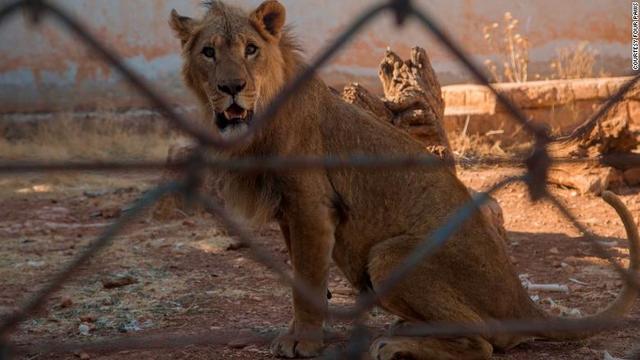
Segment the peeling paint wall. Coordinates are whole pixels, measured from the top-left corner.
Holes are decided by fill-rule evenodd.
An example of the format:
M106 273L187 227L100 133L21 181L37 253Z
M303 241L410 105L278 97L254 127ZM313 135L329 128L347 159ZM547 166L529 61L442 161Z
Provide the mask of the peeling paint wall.
M138 96L108 67L50 18L37 27L26 23L21 13L0 27L0 112L20 112L65 110L102 107L129 107L144 106L144 100ZM630 70L630 2L625 0L575 0L569 1L547 0L416 0L417 5L429 10L445 26L449 33L480 61L491 56L483 39L482 28L485 24L500 20L507 10L520 20L522 32L530 38L532 68L545 71L558 48L587 41L600 55L606 71L612 75L627 74ZM118 52L130 66L156 85L176 104L185 104L191 101L181 85L178 72L180 65L179 46L167 25L168 15L173 7L186 15L199 14L199 0L54 0L86 22L96 36ZM413 45L426 47L444 84L466 82L471 78L434 39L413 22L401 30L394 30L392 16L384 15L361 34L323 70L323 75L330 83L340 83L356 78L374 86L378 62L388 45L405 56ZM293 26L309 56L315 54L344 28L352 18L375 2L369 0L282 0L288 8L288 20ZM235 2L249 8L259 5L261 0L239 0Z

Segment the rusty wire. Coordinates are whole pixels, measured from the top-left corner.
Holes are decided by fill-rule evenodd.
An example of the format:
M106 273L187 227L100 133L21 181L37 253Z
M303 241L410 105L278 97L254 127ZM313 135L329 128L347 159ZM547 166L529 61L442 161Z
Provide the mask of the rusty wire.
M202 346L223 346L231 344L239 346L250 345L266 345L278 335L277 331L266 331L244 330L231 331L225 330L200 330L190 334L178 333L165 333L159 334L126 336L89 342L67 342L63 343L52 341L32 345L18 344L13 349L13 354L18 355L81 352L98 352L104 354L115 353L127 350L146 350L180 348L197 345ZM579 334L586 331L593 332L611 331L624 329L631 325L631 321L617 320L606 321L589 319L551 319L524 322L520 320L514 320L492 321L481 324L431 323L407 325L391 329L387 335L409 337L423 337L427 336L444 338L456 336L485 336L510 334L515 335L534 335L544 332L561 332L569 334ZM351 334L339 333L329 333L326 340L348 340Z
M131 349L146 349L213 344L223 345L243 337L249 343L262 344L271 339L273 334L243 334L219 332L189 335L166 334L74 344L44 343L31 346L9 346L8 337L19 323L35 313L44 304L48 297L65 283L101 249L108 245L134 217L167 193L178 193L198 202L221 218L227 227L249 246L254 259L277 273L281 279L302 293L310 303L323 306L307 293L307 285L293 280L289 273L256 244L250 232L232 219L222 206L196 191L204 168L247 172L284 171L301 171L320 168L330 170L347 168L370 169L382 168L403 169L417 167L442 166L440 161L431 156L386 157L352 156L336 158L249 158L228 160L206 159L205 148L227 149L249 141L276 115L281 106L314 76L318 69L324 65L370 22L386 10L394 13L398 27L413 17L434 35L469 71L480 84L487 86L512 116L535 140L530 156L525 158L500 158L466 159L457 162L462 165L510 165L526 167L526 175L504 180L453 213L450 219L426 239L386 280L380 293L359 298L355 309L329 310L330 316L358 319L420 262L446 243L447 239L474 214L491 191L496 191L515 181L526 181L533 199L548 198L568 220L590 240L597 254L609 260L630 286L638 287L638 279L614 261L588 229L578 222L574 215L546 190L547 172L552 163L581 162L585 159L561 158L551 159L548 154L548 144L556 142L565 142L578 138L591 130L633 87L640 79L640 74L636 75L607 100L589 119L567 136L551 138L545 128L529 119L512 101L490 84L483 71L471 60L471 56L462 49L425 10L416 8L410 0L388 0L372 6L357 18L291 82L285 86L264 111L256 116L248 134L230 141L222 140L199 122L183 117L172 108L163 96L125 64L118 55L93 36L87 27L59 6L47 0L14 0L0 9L0 25L19 9L27 11L36 25L45 14L53 17L103 60L112 66L139 92L165 115L170 124L197 140L201 147L192 158L173 162L27 162L0 162L0 174L13 175L31 172L72 171L147 171L178 170L186 175L186 181L161 186L148 193L58 274L16 313L3 320L0 326L0 358L7 356L12 348L18 354L33 352L66 352L79 349L90 351L115 351ZM420 324L400 329L394 334L404 336L459 336L475 334L534 334L541 331L555 330L569 333L616 329L625 324L612 318L611 321L573 320L526 321L518 320L494 322L479 325L457 324ZM335 337L350 340L344 354L335 357L364 352L370 334L359 320L350 334ZM603 164L640 164L640 157L636 155L608 155L585 161Z
M381 169L402 169L440 167L442 162L431 155L381 156L355 155L353 156L338 157L334 156L320 157L291 156L286 158L280 157L247 157L236 159L221 159L209 158L203 160L202 165L211 170L228 171L249 173L298 171L322 169L327 170L360 169L372 170ZM139 172L161 172L169 169L183 172L189 166L190 160L162 161L158 160L140 161L0 161L0 174L7 175L19 175L25 173L69 172L116 172L134 169ZM570 164L601 165L620 168L624 165L628 167L640 167L640 154L608 154L590 158L560 157L550 157L551 165ZM457 159L454 163L459 166L468 167L497 166L526 167L527 157L484 157Z

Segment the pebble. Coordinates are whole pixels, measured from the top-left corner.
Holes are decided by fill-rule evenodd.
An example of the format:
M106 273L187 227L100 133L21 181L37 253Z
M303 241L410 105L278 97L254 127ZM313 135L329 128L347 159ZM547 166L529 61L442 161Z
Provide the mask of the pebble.
M183 227L184 226L191 227L195 227L197 225L195 221L190 219L187 219L182 222Z
M59 304L61 308L68 308L72 306L73 304L73 303L72 299L68 297L65 297L61 299L60 304Z
M90 332L91 329L89 325L83 323L79 325L78 330L81 335L88 336Z
M74 353L75 356L82 360L87 360L91 358L89 354L83 351L79 352Z
M575 267L563 262L561 262L561 266L564 270L565 271L569 273L575 273L576 271Z
M137 283L137 279L127 275L128 276L122 276L102 279L101 281L105 289L112 289L121 287Z
M96 317L93 315L84 315L79 317L80 321L84 323L93 323L96 321Z
M88 190L86 191L82 194L88 198L95 198L103 196L107 194L108 192L105 190Z

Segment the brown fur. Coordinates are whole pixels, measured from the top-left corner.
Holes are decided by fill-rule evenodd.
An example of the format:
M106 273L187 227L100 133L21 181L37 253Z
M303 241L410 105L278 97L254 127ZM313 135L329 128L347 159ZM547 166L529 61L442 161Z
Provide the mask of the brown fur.
M404 170L355 170L292 172L256 175L226 174L226 202L258 222L274 219L279 220L291 257L295 278L308 283L318 299L326 299L327 273L331 257L353 285L363 291L374 291L392 271L425 237L447 221L454 211L471 200L467 188L444 166L432 168ZM436 254L425 260L382 301L381 306L408 321L440 321L474 323L495 319L539 319L547 316L532 303L520 283L503 244L480 214L476 214L462 226ZM202 19L194 20L173 13L171 24L183 44L185 81L200 100L210 120L230 101L216 90L218 82L232 76L247 79L247 87L237 100L258 111L264 108L283 85L304 66L296 46L284 24L284 8L276 1L267 1L250 14L215 1ZM253 156L342 156L352 154L385 155L423 155L423 147L407 135L358 108L343 101L320 80L315 78L287 102L274 119L247 145L224 154L230 157ZM446 340L427 338L402 338L380 339L372 345L372 354L378 359L391 359L404 354L417 359L462 358L489 358L494 348L507 349L531 337L505 336L494 338L473 337ZM294 317L289 331L274 342L272 349L276 355L286 357L316 356L322 349L322 329L326 312L311 306L294 290ZM608 196L624 219L631 242L631 265L638 270L638 235L627 210ZM626 287L622 296L603 316L621 316L629 309L637 293ZM213 62L206 61L201 54L202 46L215 46L220 58ZM248 58L241 50L248 40L261 47L258 57ZM563 338L555 334L540 334L539 337Z

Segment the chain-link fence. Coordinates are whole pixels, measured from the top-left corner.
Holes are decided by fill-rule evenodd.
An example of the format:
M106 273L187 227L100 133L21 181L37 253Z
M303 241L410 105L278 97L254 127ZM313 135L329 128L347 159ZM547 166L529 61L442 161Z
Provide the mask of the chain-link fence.
M193 335L166 334L78 343L42 343L23 348L12 346L9 337L19 324L37 312L51 295L74 276L97 252L106 247L125 226L165 195L176 193L200 204L213 213L248 247L253 258L277 274L281 280L297 289L311 303L320 306L319 301L311 296L306 284L293 280L287 269L261 249L249 231L231 217L220 204L198 191L203 169L249 172L295 170L359 168L363 169L443 166L440 160L430 156L384 157L351 156L326 158L248 158L228 160L212 160L203 155L207 149L229 149L251 138L267 124L281 106L367 24L385 12L393 12L398 28L410 20L417 21L433 34L470 72L477 81L491 89L498 100L535 141L529 156L525 158L464 160L469 163L521 165L526 168L526 175L505 179L454 212L449 221L422 242L382 284L377 292L361 295L353 309L328 311L330 317L356 320L351 332L341 337L348 345L341 351L324 355L328 358L353 358L367 350L370 338L361 316L376 304L378 299L393 289L394 285L418 264L445 244L449 237L486 202L490 193L514 182L525 182L533 200L548 200L590 241L596 254L608 260L630 286L638 288L638 276L621 267L597 240L593 233L578 221L568 208L546 190L547 174L552 163L586 161L567 158L554 159L549 156L548 148L550 144L569 141L587 133L640 80L640 75L636 75L612 96L588 119L568 136L552 138L545 128L531 121L516 105L490 84L488 79L471 58L426 11L418 8L409 0L391 0L372 6L355 20L290 83L286 85L265 111L256 115L249 131L241 137L225 141L213 135L198 122L190 120L177 113L157 91L129 68L116 54L95 38L83 24L53 2L42 0L18 0L7 3L0 11L0 25L21 10L25 11L32 23L37 24L45 17L51 17L65 27L96 54L123 75L126 80L164 114L171 124L197 140L199 147L188 160L168 162L0 162L0 174L18 174L31 172L72 171L161 171L165 169L179 170L185 174L183 181L164 184L147 193L125 214L52 279L16 312L3 320L0 326L0 358L8 358L11 354L106 350L110 351L150 349L203 344L225 344L242 336L250 343L266 343L273 338L273 334L249 336L226 331L214 331ZM605 321L557 319L546 321L507 321L476 325L448 323L418 325L402 328L397 336L461 336L503 334L534 334L542 330L581 333L622 327L626 324L618 318ZM606 164L640 164L640 159L632 155L619 156L610 155L588 160Z

